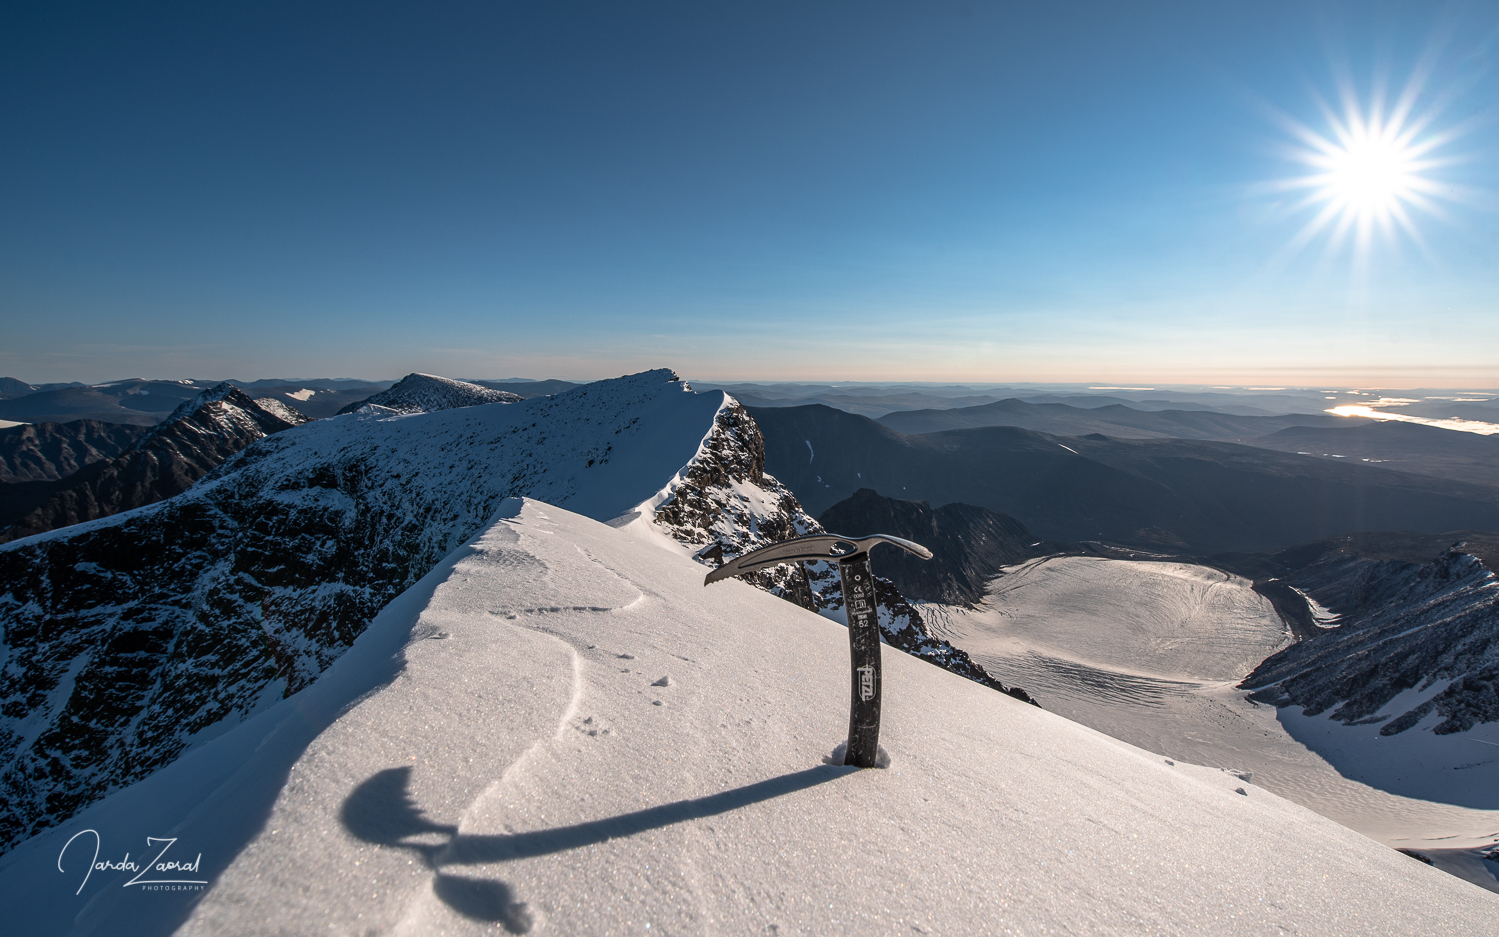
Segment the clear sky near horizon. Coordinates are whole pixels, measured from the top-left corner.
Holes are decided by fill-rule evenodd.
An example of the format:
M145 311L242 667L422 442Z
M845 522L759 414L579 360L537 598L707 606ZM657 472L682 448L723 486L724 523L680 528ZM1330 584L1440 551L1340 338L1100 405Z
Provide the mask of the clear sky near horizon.
M658 366L713 380L1116 381L1499 387L1499 8L1490 3L551 3L14 3L0 12L0 373L35 382L143 377L393 377L414 370L473 377L595 378ZM1385 115L1387 132L1335 131L1353 113ZM1313 160L1298 158L1317 137L1333 141Z

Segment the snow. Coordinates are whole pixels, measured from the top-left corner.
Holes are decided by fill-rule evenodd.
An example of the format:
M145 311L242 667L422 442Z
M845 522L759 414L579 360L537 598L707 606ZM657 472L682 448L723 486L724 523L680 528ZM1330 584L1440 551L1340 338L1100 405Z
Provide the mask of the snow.
M1342 615L1332 611L1324 606L1305 591L1294 586L1289 587L1304 599L1314 622L1317 627L1328 629L1338 627Z
M1236 685L1249 670L1284 641L1282 627L1266 600L1251 591L1247 581L1201 566L1064 557L1021 564L992 582L988 599L975 611L930 604L919 607L935 634L962 648L1002 680L1026 687L1045 708L1137 746L1179 760L1252 771L1255 783L1383 843L1427 852L1439 848L1470 850L1499 842L1499 747L1499 724L1482 724L1467 732L1435 737L1430 730L1440 716L1396 736L1378 736L1382 722L1356 726L1302 714L1300 707L1256 704ZM1389 703L1384 711L1400 713L1443 691L1448 681L1438 681L1420 691L1408 691ZM1499 882L1490 874L1485 885L1499 891Z
M290 397L299 401L305 402L315 395L316 390L304 388L299 390L287 393L286 396Z
M0 429L4 429L23 425L27 425L23 422L21 422L6 420L0 420Z
M1257 786L1214 768L1173 763L886 648L885 745L891 766L862 772L823 763L846 731L848 641L844 629L738 581L702 588L702 565L607 525L538 501L508 500L489 526L394 601L316 683L0 859L0 894L15 934L481 934L534 932L893 933L1481 933L1491 929L1499 898L1392 851ZM144 891L127 872L94 871L79 895L88 850L75 843L59 873L59 850L83 829L99 831L101 860L142 859L146 836L176 838L169 860L200 861L206 891Z

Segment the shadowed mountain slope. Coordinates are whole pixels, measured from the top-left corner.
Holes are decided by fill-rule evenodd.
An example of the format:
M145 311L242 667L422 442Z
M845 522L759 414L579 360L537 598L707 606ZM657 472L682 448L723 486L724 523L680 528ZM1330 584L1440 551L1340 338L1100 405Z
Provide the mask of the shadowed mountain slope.
M106 423L94 420L77 420L65 423L34 423L0 429L0 482L54 481L71 474L89 464L117 456L134 444L145 432L143 427L125 424Z
M878 576L889 578L906 597L953 605L971 606L984 596L987 583L1003 567L1037 556L1036 538L1016 519L968 504L950 503L934 510L927 502L888 498L867 487L826 510L818 519L827 530L851 536L884 533L910 539L932 550L933 558L926 561L896 549L882 549L872 558Z
M1363 425L1323 427L1305 426L1290 427L1268 435L1242 440L1245 444L1279 451L1304 453L1317 458L1343 457L1349 461L1376 462L1386 468L1490 486L1499 487L1499 436L1487 436L1426 425L1395 421L1374 421Z
M1013 516L1041 538L1062 541L1099 540L1204 553L1265 550L1359 530L1404 529L1426 532L1499 526L1499 494L1487 488L1364 465L1349 465L1220 442L1184 440L1120 440L1102 436L1060 437L1009 427L992 427L905 436L870 419L819 406L751 410L765 434L767 468L792 489L809 511L820 512L864 487L937 504L962 502Z

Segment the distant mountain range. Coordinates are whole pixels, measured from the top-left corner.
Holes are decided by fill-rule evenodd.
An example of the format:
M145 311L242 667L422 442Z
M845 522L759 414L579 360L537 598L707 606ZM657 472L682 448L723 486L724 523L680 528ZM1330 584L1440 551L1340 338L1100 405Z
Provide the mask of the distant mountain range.
M1362 425L1292 426L1267 435L1243 440L1249 445L1321 458L1368 462L1392 469L1490 486L1499 487L1499 435L1486 436L1420 424L1394 421L1360 421Z
M1250 416L1222 413L1206 409L1144 410L1114 402L1087 408L1061 403L1039 403L1011 398L979 406L894 412L878 418L881 424L908 435L977 427L1012 426L1058 435L1077 436L1095 433L1120 438L1169 438L1243 441L1294 426L1347 427L1351 419L1323 413L1274 416ZM1373 422L1357 418L1357 424Z
M0 421L32 423L49 422L63 423L78 419L142 426L153 425L195 394L224 382L203 380L161 381L135 378L95 385L77 383L33 385L8 377L0 377ZM274 399L315 420L332 416L391 387L394 382L320 378L296 380L274 378L252 381L228 380L255 399ZM464 382L524 398L555 394L581 385L570 381L508 379L503 381L479 380Z
M305 417L270 399L264 407L227 382L201 392L177 407L167 419L145 432L112 458L96 459L64 477L0 485L0 543L126 511L174 497L253 441L307 421ZM59 426L54 433L77 429L79 435L91 427L109 425L80 421Z
M1216 441L1168 439L1121 439L1098 435L1065 437L1008 427L989 427L905 435L873 420L822 406L751 409L765 436L767 468L792 489L808 509L820 513L862 488L938 505L959 502L1014 516L1040 538L1061 541L1101 540L1179 553L1265 550L1357 530L1402 529L1430 532L1468 528L1499 528L1499 492L1492 488L1397 471L1364 463L1350 464Z

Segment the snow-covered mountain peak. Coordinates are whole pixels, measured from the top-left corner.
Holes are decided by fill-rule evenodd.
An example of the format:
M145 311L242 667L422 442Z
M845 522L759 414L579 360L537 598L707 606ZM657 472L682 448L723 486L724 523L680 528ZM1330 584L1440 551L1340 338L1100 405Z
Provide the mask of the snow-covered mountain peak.
M444 377L414 371L389 388L366 399L349 405L340 410L340 414L353 412L367 405L379 406L401 413L431 412L498 402L513 403L523 399L518 395Z

